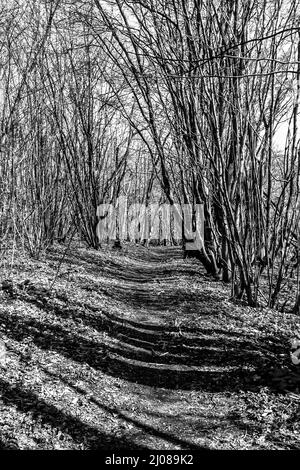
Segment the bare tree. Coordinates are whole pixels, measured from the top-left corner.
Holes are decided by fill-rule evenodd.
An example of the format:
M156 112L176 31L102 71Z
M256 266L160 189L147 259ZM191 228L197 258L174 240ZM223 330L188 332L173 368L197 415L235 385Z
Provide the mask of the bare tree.
M274 287L274 274L279 287L284 267L274 267L280 256L282 266L289 260L290 236L295 227L296 208L294 204L299 166L297 160L298 151L297 134L294 124L283 160L285 172L274 186L275 173L278 169L278 161L275 157L273 141L277 126L289 111L297 121L298 111L291 105L294 95L291 84L297 80L297 67L298 3L236 0L232 2L192 1L117 1L112 9L110 3L95 1L101 20L107 28L107 35L100 37L95 30L94 35L120 70L138 106L142 126L135 124L148 146L154 162L158 156L160 182L170 203L203 202L205 211L205 247L198 255L209 271L215 275L233 283L233 294L240 297L245 290L249 304L254 305L258 303L259 279L267 267L269 288L268 303L273 306L279 289Z

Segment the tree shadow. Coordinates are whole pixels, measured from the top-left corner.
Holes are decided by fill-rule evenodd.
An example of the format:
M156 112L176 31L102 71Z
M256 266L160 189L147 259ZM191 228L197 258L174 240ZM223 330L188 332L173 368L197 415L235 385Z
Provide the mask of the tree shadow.
M44 350L52 349L69 358L80 363L85 363L110 375L141 384L172 389L220 391L243 389L256 389L268 382L270 365L281 367L283 361L280 356L287 356L288 346L285 337L264 336L257 339L249 334L237 334L218 327L209 330L203 326L182 329L168 325L155 325L124 318L90 305L77 302L64 306L53 304L47 289L29 284L24 290L20 288L13 292L13 296L42 310L56 315L61 324L52 324L46 320L42 322L30 317L0 313L0 319L6 327L7 335L18 340L30 336L35 344ZM160 297L156 291L137 283L134 287L113 285L104 294L140 310L144 307L151 311L153 317L168 311L175 306L179 299L183 302L187 301L189 309L194 304L207 304L209 308L207 312L199 312L199 316L214 313L214 305L219 305L220 298L210 291L203 291L198 294L186 292L177 285L173 292L164 292ZM152 266L144 266L140 263L133 264L132 272L118 260L109 260L114 273L121 269L128 280L133 271L138 278L138 271L143 268L144 278L150 280L153 273L160 272ZM91 269L102 269L105 264L102 257L91 254L83 254L75 250L67 260L73 263L91 265ZM99 339L94 341L83 336L78 328L78 322L99 333ZM73 320L74 328L70 330L70 324L65 328L61 325L64 318ZM88 279L89 288L96 291L100 286ZM162 250L157 258L162 259L165 255ZM54 250L53 257L58 256Z
M134 263L124 265L122 259L114 258L103 258L97 255L88 253L82 254L79 250L75 250L71 253L65 254L62 265L70 265L74 268L79 267L84 267L85 272L95 275L100 275L105 276L110 279L138 283L138 284L149 283L161 280L167 280L168 275L170 280L174 279L174 274L184 276L199 276L204 274L203 268L200 264L195 266L187 263L184 267L175 265L170 267L170 259L182 259L182 257L176 257L177 249L170 250L169 254L163 251L157 253L155 249L147 251L145 257L140 257L134 260ZM47 254L47 260L56 262L58 267L62 259L62 255L53 250ZM132 260L131 256L128 260Z
M108 434L94 427L84 423L78 419L68 414L52 405L47 403L31 391L25 390L18 386L12 385L0 379L0 389L2 402L10 406L14 404L18 410L24 413L30 412L33 419L38 421L42 424L48 424L58 429L67 434L78 444L84 444L85 450L126 450L130 449L141 450L147 449L147 447L136 443L120 436L116 437Z
M22 284L16 287L13 292L6 292L11 297L36 306L48 312L53 313L63 318L70 318L76 321L82 319L88 324L96 328L100 325L101 329L111 326L116 326L120 323L122 327L127 326L131 326L139 330L143 330L160 331L162 327L153 323L148 324L146 320L138 323L137 321L118 317L112 313L104 310L91 304L74 300L70 303L68 297L63 293L57 293L54 299L49 296L49 290L45 287L30 285L24 290ZM128 306L142 311L144 309L151 314L146 316L148 320L152 316L157 320L161 314L167 312L174 307L183 306L189 308L195 304L202 302L207 305L213 302L217 303L220 298L209 292L202 292L198 294L191 293L187 307L186 305L186 291L177 287L176 292L165 292L161 297L154 291L138 287L133 290L127 286L111 286L109 291L101 286L98 290L104 295L114 300L124 303L124 307ZM99 286L90 281L86 285L82 285L81 289L95 292ZM166 334L180 332L178 327L167 326L169 327L164 329ZM199 318L204 315L211 315L218 312L211 308L207 311L199 312ZM187 327L183 327L183 332L190 332L199 333L198 328ZM64 302L64 306L55 304L55 299ZM232 334L228 331L228 335Z
M73 332L59 325L7 313L0 312L0 320L6 331L6 335L14 340L21 341L29 337L42 350L54 350L66 357L79 363L85 363L105 373L128 381L150 386L172 389L215 391L255 389L263 384L267 383L270 364L274 364L274 351L278 357L284 350L284 345L280 338L270 346L270 338L266 337L262 340L264 354L260 351L261 344L254 344L249 337L244 343L224 334L221 339L215 337L192 340L170 337L163 327L159 330L145 332L129 326L118 326L112 323L107 331L107 337L105 341L99 336L99 343L83 337L75 328ZM97 328L100 333L106 330L100 320ZM259 374L259 382L254 378Z
M101 402L95 398L90 396L88 398L91 403L95 404L99 408L107 412L122 420L138 429L147 434L158 438L185 449L193 449L195 450L206 449L206 447L197 445L184 439L158 429L150 425L129 416L123 412L118 408L114 407L110 407ZM58 379L67 386L73 389L77 393L83 396L87 396L87 392L82 388L77 385L75 385L70 381L60 375L44 369L48 376ZM149 412L146 413L150 416Z
M116 285L110 285L108 289L102 287L98 288L100 292L111 298L124 303L130 307L142 309L146 309L149 311L159 312L181 307L185 307L191 311L195 305L206 305L219 302L219 297L210 292L197 292L187 293L186 289L177 285L175 290L170 289L168 290L165 289L160 292L148 285L146 286L134 286L134 289L131 284L123 285L120 286ZM207 311L199 312L199 316L213 313L213 308L211 308ZM88 290L94 290L92 280L88 284ZM85 290L85 284L80 287Z

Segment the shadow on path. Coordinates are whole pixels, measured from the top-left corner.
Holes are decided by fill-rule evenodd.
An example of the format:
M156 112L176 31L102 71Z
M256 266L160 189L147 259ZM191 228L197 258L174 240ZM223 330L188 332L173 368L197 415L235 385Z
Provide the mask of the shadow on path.
M256 389L262 385L268 384L270 366L280 366L287 349L286 339L280 336L262 335L256 338L249 333L245 334L230 332L218 326L217 309L220 298L210 289L196 293L183 291L174 280L172 289L160 296L157 292L139 282L131 286L113 285L107 295L124 303L124 307L130 305L138 309L144 308L149 310L149 316L155 318L172 308L179 299L192 305L198 304L197 315L211 315L211 326L215 320L216 327L207 328L199 322L199 326L192 328L181 328L170 325L173 320L171 311L167 325L165 319L155 325L133 319L124 319L110 311L105 311L91 305L82 304L76 299L71 305L66 301L64 306L54 304L47 294L47 289L31 285L25 290L18 289L12 296L57 316L57 323L46 318L42 321L30 316L1 311L0 321L5 328L6 335L17 341L30 337L37 346L44 350L54 350L66 357L79 363L85 363L112 376L140 384L171 389L216 391ZM150 279L154 266L144 265L144 277ZM85 264L98 264L91 254L84 257ZM210 311L202 314L199 305L204 304L211 306ZM93 330L93 340L89 339L87 332L88 327ZM64 319L72 320L73 328L68 324L64 327ZM89 281L92 291L100 288ZM117 272L122 261L114 262ZM159 260L165 256L160 252ZM137 263L139 270L143 265ZM158 270L162 267L159 261ZM137 268L133 265L132 270Z
M11 385L0 379L0 387L1 399L3 403L10 406L15 405L18 410L24 413L30 412L32 419L39 421L42 424L49 424L67 434L78 444L84 443L87 450L124 450L131 449L142 450L146 448L128 440L123 437L114 437L96 428L84 423L52 405L47 403L32 392L19 387Z
M165 329L141 331L131 327L114 326L112 321L108 330L99 320L98 331L107 331L108 335L105 343L90 340L61 326L39 321L35 319L1 312L0 317L0 322L5 325L6 335L14 340L21 341L29 337L40 348L44 350L54 350L66 357L79 363L85 363L108 374L133 382L156 387L162 387L172 389L218 391L232 390L253 388L265 383L270 365L274 358L274 349L278 354L284 350L284 346L278 337L278 343L270 345L272 338L264 337L264 354L260 349L260 344L254 344L251 339L240 341L224 332L221 338L216 337L200 339L174 338L170 337ZM259 383L252 380L258 373L261 378Z

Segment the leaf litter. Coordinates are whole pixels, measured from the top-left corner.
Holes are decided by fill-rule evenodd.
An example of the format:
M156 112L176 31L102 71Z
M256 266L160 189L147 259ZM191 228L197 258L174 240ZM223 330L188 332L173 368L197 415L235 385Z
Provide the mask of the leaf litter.
M299 332L299 321L296 316L267 309L254 309L229 300L229 287L208 277L194 260L182 259L179 249L146 248L125 244L122 251L104 250L98 252L74 245L57 271L64 249L57 245L44 254L40 260L33 260L20 253L15 259L12 269L5 267L1 270L0 317L1 362L0 367L0 445L3 449L216 449L299 449L300 377L299 368L290 362L290 340Z

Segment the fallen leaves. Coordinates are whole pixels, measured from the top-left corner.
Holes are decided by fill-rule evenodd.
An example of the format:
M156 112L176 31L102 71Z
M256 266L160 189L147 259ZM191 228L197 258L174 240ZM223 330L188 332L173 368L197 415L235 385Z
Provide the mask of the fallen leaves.
M10 367L0 368L0 433L7 447L35 449L86 449L110 446L165 448L172 449L199 444L215 448L280 448L275 439L278 434L284 435L285 445L294 441L299 429L296 411L298 404L296 384L289 367L281 368L289 359L288 338L294 328L292 317L269 311L258 311L228 302L227 287L204 276L198 265L190 260L164 259L161 251L158 262L151 250L140 252L138 247L128 247L127 254L98 252L75 248L66 257L66 262L51 291L49 287L56 272L60 254L53 249L41 261L19 259L13 273L3 273L0 315L0 333L3 337L3 361ZM279 373L271 372L272 364L276 364ZM286 387L292 389L292 394L285 394Z

